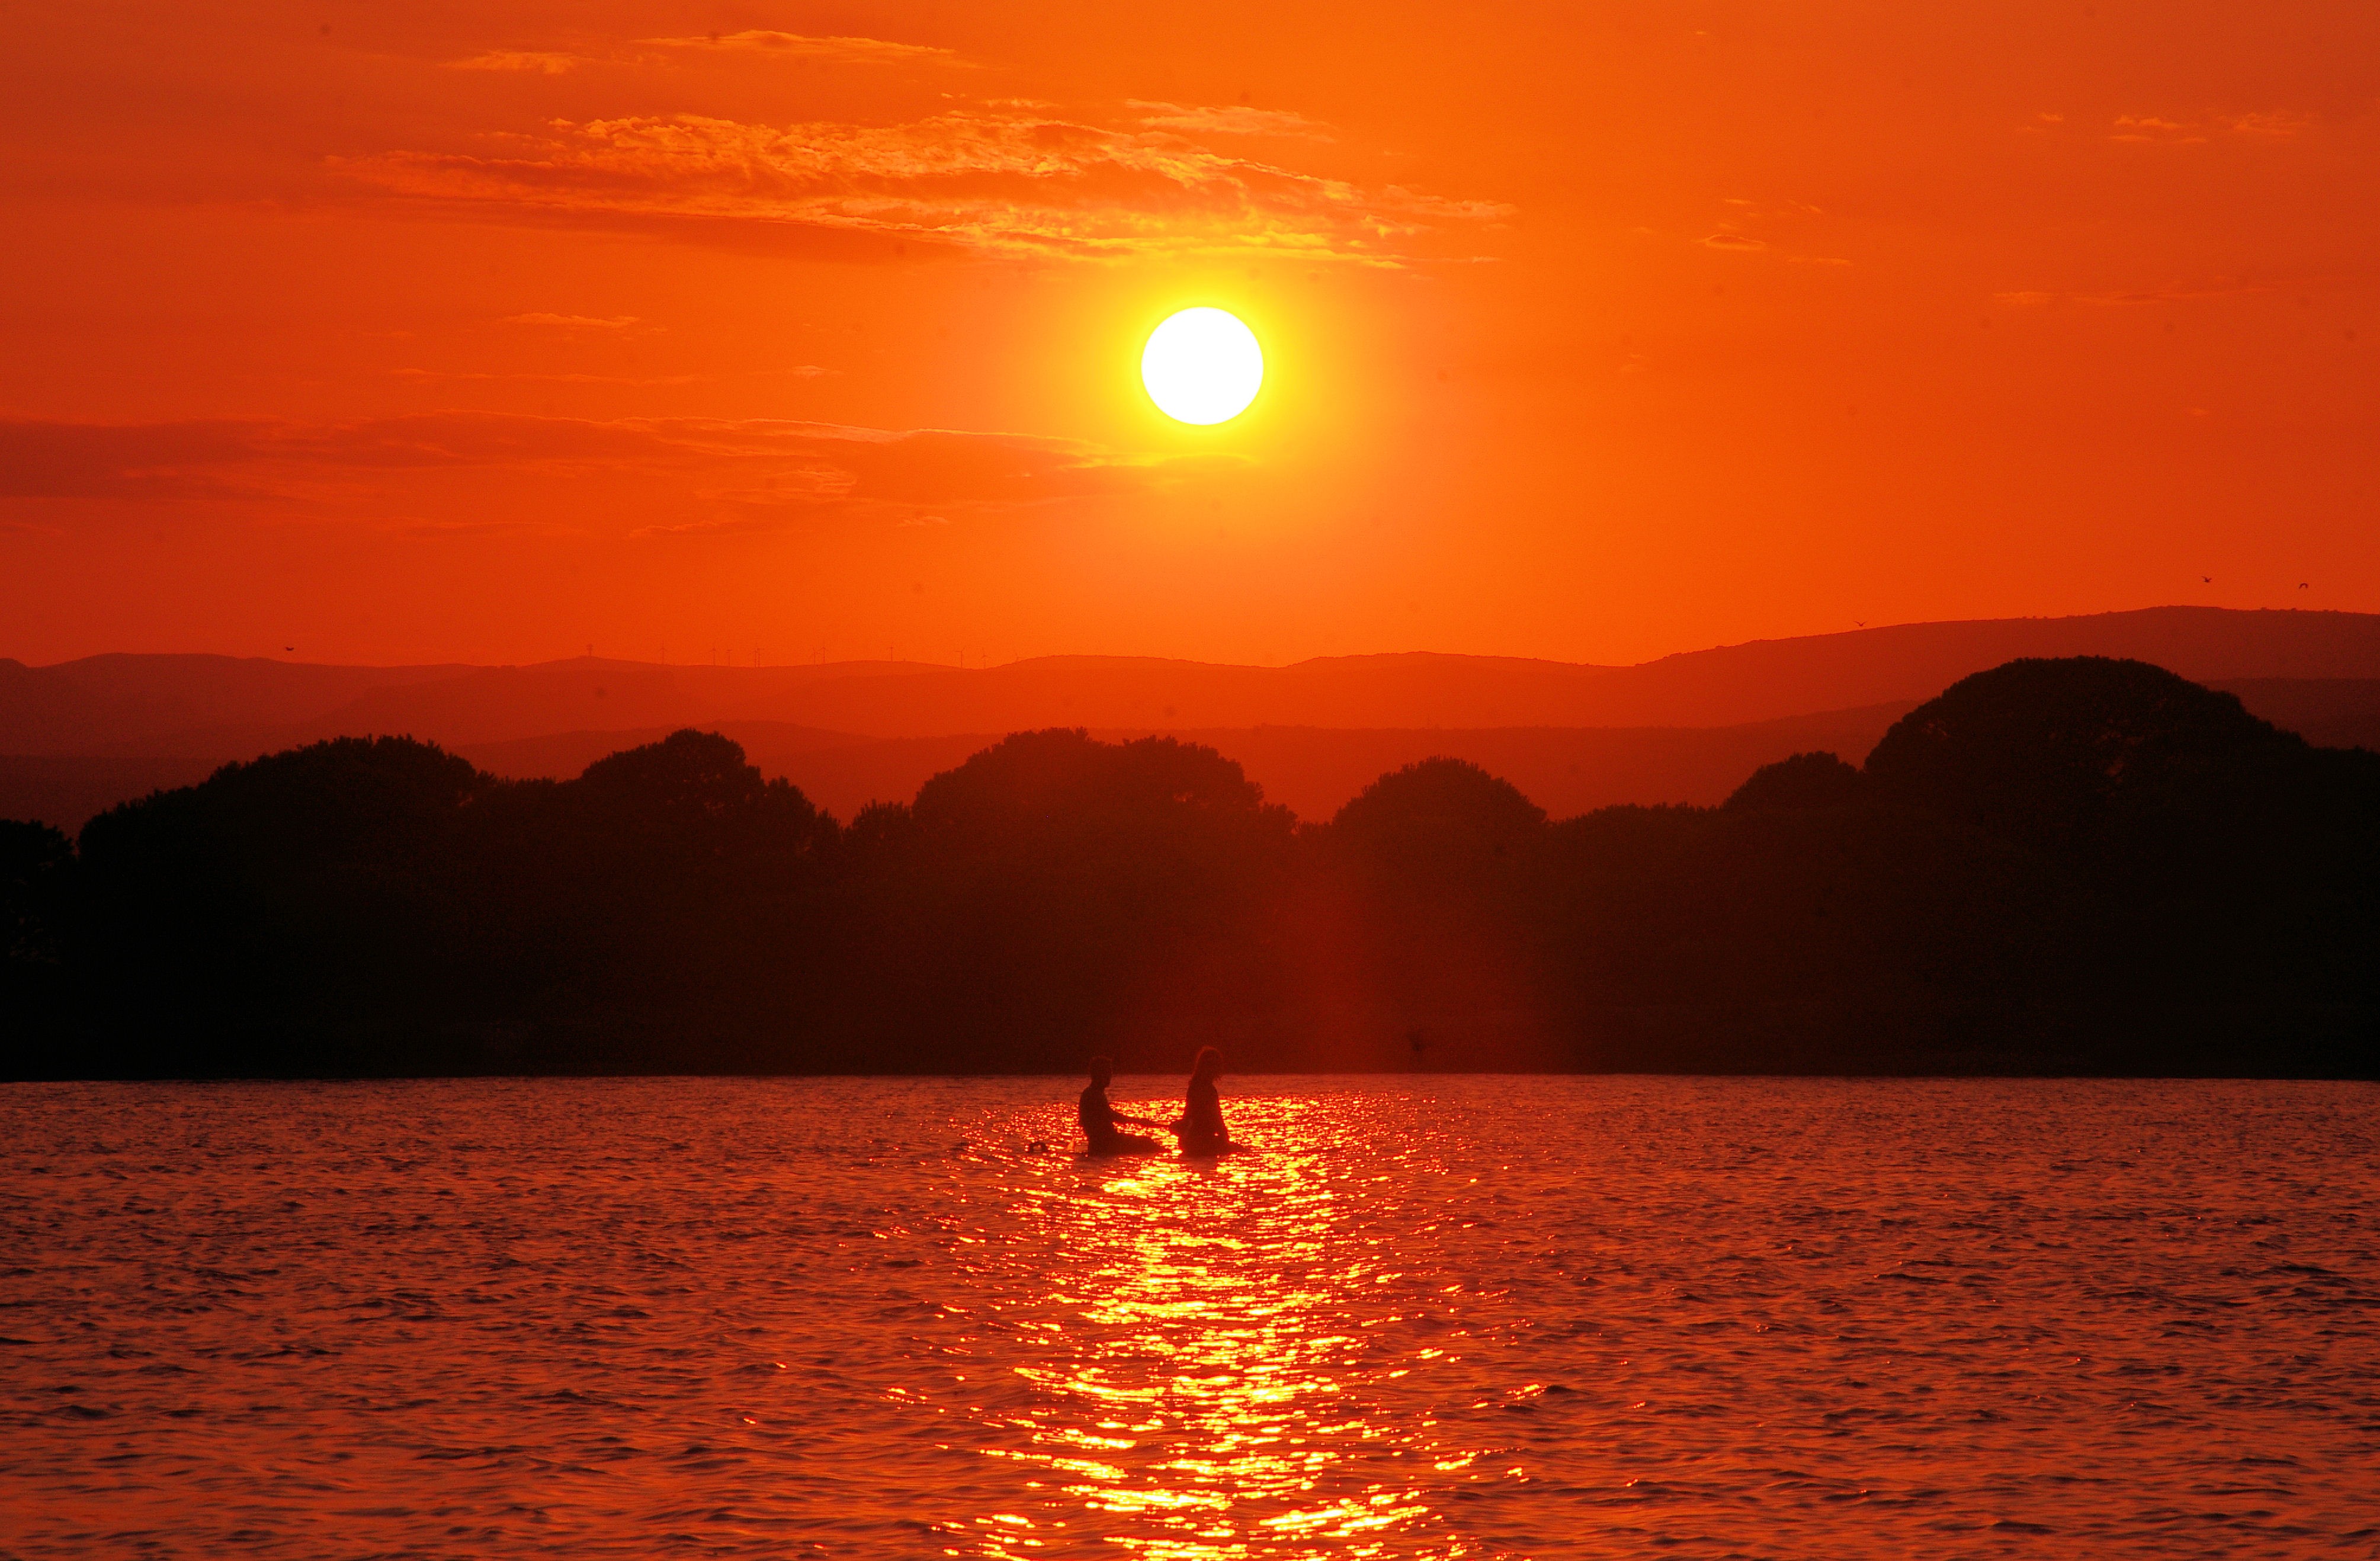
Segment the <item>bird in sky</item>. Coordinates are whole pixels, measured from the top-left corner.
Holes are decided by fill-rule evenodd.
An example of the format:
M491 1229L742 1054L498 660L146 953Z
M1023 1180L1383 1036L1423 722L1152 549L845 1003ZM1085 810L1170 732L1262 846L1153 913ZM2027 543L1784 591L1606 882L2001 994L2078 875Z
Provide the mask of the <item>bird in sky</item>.
M2207 577L2202 576L2202 581L2204 583L2212 583L2211 577Z
M2299 582L2297 589L2301 591L2310 589L2310 582Z

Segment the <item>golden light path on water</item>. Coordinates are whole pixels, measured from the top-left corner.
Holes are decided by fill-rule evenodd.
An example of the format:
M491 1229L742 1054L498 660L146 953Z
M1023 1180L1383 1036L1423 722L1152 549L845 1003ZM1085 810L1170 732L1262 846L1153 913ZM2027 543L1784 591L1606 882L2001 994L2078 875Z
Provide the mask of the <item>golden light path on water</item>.
M1500 1298L1447 1277L1427 1184L1453 1179L1423 1141L1383 1155L1377 1146L1410 1138L1414 1121L1373 1122L1362 1099L1235 1101L1234 1134L1263 1148L1200 1164L1168 1155L1104 1160L1063 1156L1016 1162L1014 1225L961 1210L951 1223L1009 1227L961 1249L962 1298L947 1303L954 1331L938 1353L989 1367L890 1395L958 1421L961 1445L1008 1471L1014 1499L999 1510L941 1518L948 1555L1016 1558L1098 1543L1158 1561L1301 1555L1469 1555L1479 1550L1448 1530L1444 1504L1463 1484L1525 1479L1523 1470L1485 1467L1482 1446L1439 1419L1433 1367L1459 1373L1469 1337L1496 1313ZM1062 1144L1067 1123L1036 1119L1014 1127Z
M1185 1561L1767 1555L1933 1561L2371 1555L2380 1516L2371 1458L2380 1387L2380 1096L2360 1082L1367 1077L1226 1079L1225 1112L1257 1152L1208 1164L1081 1158L1069 1079L491 1079L0 1087L0 1556L51 1561L135 1553L243 1561L355 1555ZM1179 1079L1118 1079L1119 1107L1164 1117L1180 1103Z

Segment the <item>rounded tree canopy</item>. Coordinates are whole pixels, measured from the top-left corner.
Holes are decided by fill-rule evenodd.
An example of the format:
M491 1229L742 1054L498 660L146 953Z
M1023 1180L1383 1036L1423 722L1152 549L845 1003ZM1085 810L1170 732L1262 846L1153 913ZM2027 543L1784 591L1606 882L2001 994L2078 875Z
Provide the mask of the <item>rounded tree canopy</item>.
M1894 724L1868 757L1864 771L1881 791L1899 801L1996 822L2049 827L2073 823L2093 806L2181 765L2305 751L2303 740L2248 713L2235 695L2216 692L2148 663L2096 657L2017 660L1963 679Z
M1382 776L1341 809L1330 823L1331 837L1365 853L1410 860L1442 860L1505 854L1544 829L1547 814L1516 787L1472 762L1434 756Z
M1285 811L1264 805L1261 787L1246 778L1240 765L1209 748L1157 737L1113 744L1098 741L1077 727L1016 733L926 782L911 809L924 828L963 831L1031 829L1065 820L1083 824L1189 813L1254 818L1277 814L1285 822Z
M796 811L812 811L806 799L787 783L767 781L758 768L748 763L742 747L721 734L686 728L673 733L663 740L616 752L587 766L577 783L586 796L607 803L623 804L661 813L717 815L753 809L767 801L784 807L799 803Z
M1764 810L1806 811L1843 806L1857 799L1863 787L1861 772L1830 751L1802 752L1761 767L1723 804L1730 811Z
M104 860L162 839L199 840L261 860L317 852L382 854L409 851L423 831L438 827L468 803L502 783L432 744L398 737L345 737L223 766L201 784L120 805L88 821L80 835L84 856Z

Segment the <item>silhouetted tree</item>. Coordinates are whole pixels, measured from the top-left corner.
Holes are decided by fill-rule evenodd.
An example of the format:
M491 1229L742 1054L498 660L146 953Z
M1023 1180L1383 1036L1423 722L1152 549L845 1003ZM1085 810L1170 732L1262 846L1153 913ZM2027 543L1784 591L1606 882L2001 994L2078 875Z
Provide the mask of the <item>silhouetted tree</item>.
M2035 955L2022 977L2028 1001L2094 1012L2107 1035L2138 1035L2155 1067L2198 1067L2253 1034L2306 1031L2313 1004L2370 1001L2375 962L2374 874L2380 872L2380 761L2365 753L2323 752L2247 713L2239 701L2140 662L2086 657L2020 661L1966 678L1896 724L1870 756L1865 771L1881 794L1936 817L1970 826L2029 852ZM2227 1044L2214 1031L2226 1025L2240 1038Z
M2380 1071L2380 755L2312 749L2209 691L2143 664L2084 659L2019 662L1961 682L1894 726L1860 771L1820 752L1763 767L1720 808L1616 808L1554 823L1509 784L1470 764L1437 758L1381 777L1325 824L1304 829L1215 750L1162 738L1108 744L1067 729L1016 734L927 783L913 804L872 804L845 829L721 736L689 730L599 761L573 781L499 781L429 744L346 738L267 757L93 818L75 851L42 825L0 823L0 1071L126 1073L1062 1068L1095 1050L1146 1067L1220 1040L1243 1066L1817 1070Z
M55 966L64 952L66 913L70 877L76 865L71 844L60 831L39 822L0 821L0 960L9 965Z
M1470 871L1490 863L1513 861L1533 848L1546 824L1546 814L1511 784L1465 761L1435 756L1382 776L1341 808L1329 825L1332 846L1353 857L1425 875Z
M1439 1067L1524 1067L1548 1060L1551 1015L1544 989L1543 871L1548 827L1545 813L1509 783L1467 762L1435 756L1381 776L1308 837L1323 882L1309 888L1302 916L1341 928L1331 959L1342 966L1337 982L1346 994L1378 1012L1368 1028L1376 1044L1400 1035L1409 1054L1415 1034ZM1338 1054L1361 1057L1365 1049L1342 1039Z
M358 1031L403 1025L434 999L425 977L467 982L471 943L455 822L496 784L462 760L407 738L342 738L221 768L204 783L120 806L87 823L79 847L91 905L89 929L100 988L135 1024L206 1024L266 1059L304 1044L294 1037L337 1036L327 1055L334 1067L345 1064Z
M2304 741L2249 714L2235 695L2210 690L2147 663L2096 657L2018 660L1963 679L1895 723L1868 757L1864 771L1890 799L1975 821L2001 832L2035 838L2067 835L2096 820L2107 802L2188 762L2301 754Z
M877 863L865 886L876 1004L856 1018L869 1054L896 1066L1018 1067L1091 1045L1128 1060L1146 1051L1145 1037L1129 1032L1137 1014L1160 1027L1192 1004L1230 997L1216 962L1245 943L1286 864L1294 820L1215 750L1163 738L1100 744L1075 729L1017 734L927 782L905 815L887 811L869 816L852 857Z
M1722 804L1730 811L1759 809L1800 811L1850 806L1863 797L1861 771L1831 752L1816 751L1795 754L1761 767Z
M0 1079L46 1074L65 1060L60 1044L67 1032L71 996L66 962L71 950L68 924L78 866L69 842L59 831L41 823L0 820Z
M476 841L497 924L512 933L513 990L537 993L533 1011L571 1013L590 1066L632 1049L675 1067L778 1066L816 1050L818 1016L830 1000L821 984L829 930L830 869L840 844L836 823L786 781L765 779L731 739L689 729L594 762L574 782L513 787L486 812Z

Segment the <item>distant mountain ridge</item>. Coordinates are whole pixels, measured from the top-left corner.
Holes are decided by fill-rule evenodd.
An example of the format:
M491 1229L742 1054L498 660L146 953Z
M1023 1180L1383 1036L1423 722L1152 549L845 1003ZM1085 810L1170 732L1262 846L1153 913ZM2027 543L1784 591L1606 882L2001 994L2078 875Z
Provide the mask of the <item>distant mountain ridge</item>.
M2195 680L2380 678L2380 615L2170 607L2081 616L1908 625L1714 648L1624 667L1423 652L1320 658L1275 668L1149 659L1065 655L972 669L885 661L761 667L665 665L581 658L528 666L340 667L210 656L100 656L42 668L0 660L0 755L236 758L330 736L388 733L465 746L589 731L766 721L880 739L990 733L1060 725L1108 729L1642 727L1719 727L1923 700L1965 676L2018 657L2098 654L2144 659Z
M845 820L871 800L908 801L925 780L1016 729L1080 725L1106 740L1161 733L1215 748L1303 819L1324 820L1379 774L1428 756L1460 757L1507 778L1556 818L1622 802L1716 804L1757 767L1802 750L1832 750L1855 762L1925 691L1718 723L1709 714L1856 696L1930 679L1937 688L2014 655L2091 652L2155 658L2240 697L2252 713L2324 745L2380 747L2380 616L2169 609L2095 618L1926 626L1724 648L1625 668L1429 654L1334 658L1269 669L1126 658L1062 657L969 670L891 662L754 669L577 660L528 667L329 667L206 656L107 656L38 670L0 661L0 818L35 818L72 831L95 813L156 788L194 783L221 763L338 735L407 734L434 740L504 777L573 778L592 761L691 725L720 731L744 746L751 762Z

